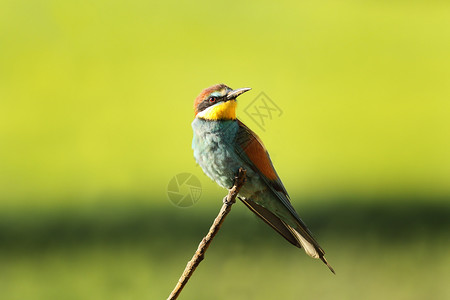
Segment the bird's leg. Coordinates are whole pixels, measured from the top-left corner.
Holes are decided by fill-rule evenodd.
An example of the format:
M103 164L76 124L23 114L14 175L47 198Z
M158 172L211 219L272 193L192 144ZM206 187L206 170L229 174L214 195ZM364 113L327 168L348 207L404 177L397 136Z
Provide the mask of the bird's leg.
M235 198L236 198L238 193L236 190L236 186L242 187L246 180L246 171L241 167L238 172L234 179L234 186L229 189L229 193L225 198L224 196L223 203L229 205L230 205L236 202ZM233 197L229 195L231 195L236 195Z

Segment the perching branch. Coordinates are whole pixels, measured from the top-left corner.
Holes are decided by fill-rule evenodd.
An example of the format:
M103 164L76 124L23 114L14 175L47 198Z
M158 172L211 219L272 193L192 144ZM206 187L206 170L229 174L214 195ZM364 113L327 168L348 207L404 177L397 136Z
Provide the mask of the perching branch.
M221 226L225 219L225 218L230 211L232 206L236 202L236 198L239 192L245 181L246 175L246 171L240 167L238 175L235 180L234 186L230 189L228 195L224 198L222 207L218 215L214 221L207 235L203 238L198 247L197 250L192 258L188 263L185 269L176 286L168 298L168 300L173 300L177 298L197 267L204 258L205 253Z

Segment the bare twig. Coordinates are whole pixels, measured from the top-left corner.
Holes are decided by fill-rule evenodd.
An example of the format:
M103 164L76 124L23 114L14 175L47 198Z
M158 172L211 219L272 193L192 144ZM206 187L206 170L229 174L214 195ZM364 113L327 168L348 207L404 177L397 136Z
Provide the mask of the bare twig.
M238 194L245 181L246 173L244 169L240 168L233 187L229 191L228 195L224 198L223 205L218 215L214 221L207 235L203 238L198 247L197 250L192 258L188 263L185 269L176 286L168 298L168 300L173 300L177 298L197 267L204 258L205 253L221 226L235 201Z

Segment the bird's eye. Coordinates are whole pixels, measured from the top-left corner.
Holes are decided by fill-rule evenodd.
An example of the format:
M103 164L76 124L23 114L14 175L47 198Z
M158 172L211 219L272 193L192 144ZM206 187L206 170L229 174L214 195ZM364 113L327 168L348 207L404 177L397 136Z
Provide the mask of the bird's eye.
M209 102L211 103L215 103L217 99L217 97L212 96L209 98Z

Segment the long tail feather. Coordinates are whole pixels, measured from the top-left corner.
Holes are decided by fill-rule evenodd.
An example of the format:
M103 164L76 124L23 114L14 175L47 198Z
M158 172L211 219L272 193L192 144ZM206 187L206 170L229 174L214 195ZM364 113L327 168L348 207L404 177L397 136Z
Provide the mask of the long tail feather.
M285 224L298 239L307 254L312 257L317 259L318 258L322 260L327 266L333 274L336 274L334 270L324 257L325 253L323 250L308 233L309 240L313 240L314 244L310 242L295 229L290 226L286 224Z
M274 229L282 236L292 244L300 248L303 248L306 253L310 256L317 259L321 259L327 266L331 272L335 274L334 270L324 257L325 252L323 250L314 239L310 234L309 231L302 228L303 224L298 224L299 229L295 229L287 224L268 210L252 201L249 201L244 198L240 197L239 198L246 206L266 223ZM302 233L298 232L301 231Z
M263 207L258 205L252 201L248 201L243 198L239 197L240 200L254 213L259 217L267 224L269 225L288 241L292 244L300 248L302 247L296 236L286 225L285 223L268 210Z

